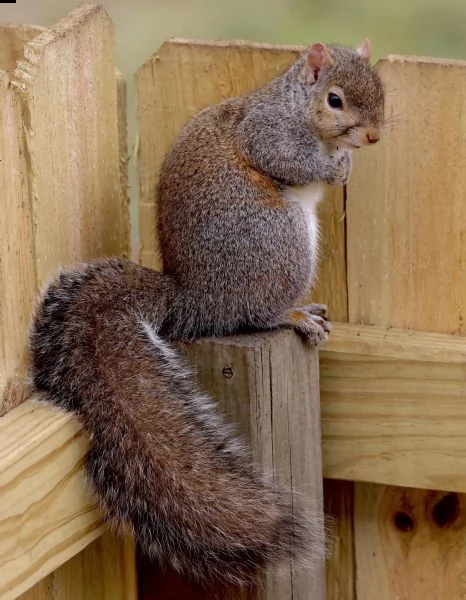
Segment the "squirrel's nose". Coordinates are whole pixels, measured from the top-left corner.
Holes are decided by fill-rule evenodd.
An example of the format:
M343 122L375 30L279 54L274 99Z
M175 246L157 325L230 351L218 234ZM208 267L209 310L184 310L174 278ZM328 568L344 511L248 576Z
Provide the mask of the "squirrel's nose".
M368 144L374 144L379 141L380 137L380 134L378 130L374 128L371 128L366 130L366 139Z

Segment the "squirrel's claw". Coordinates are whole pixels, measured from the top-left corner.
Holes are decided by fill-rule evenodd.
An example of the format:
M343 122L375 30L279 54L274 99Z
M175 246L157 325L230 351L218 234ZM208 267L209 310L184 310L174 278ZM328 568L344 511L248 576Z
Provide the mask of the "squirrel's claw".
M299 308L301 310L315 316L321 317L327 320L327 315L328 309L327 305L323 304L312 303Z
M331 326L325 317L317 314L313 314L309 309L322 312L326 307L314 304L306 307L292 309L287 312L283 321L282 325L289 328L293 328L309 345L320 345L326 341L331 330Z

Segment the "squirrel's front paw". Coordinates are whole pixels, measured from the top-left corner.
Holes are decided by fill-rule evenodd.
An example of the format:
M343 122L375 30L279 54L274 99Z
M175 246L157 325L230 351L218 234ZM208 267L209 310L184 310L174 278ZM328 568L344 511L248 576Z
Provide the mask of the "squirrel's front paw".
M325 317L326 306L313 304L302 308L291 309L285 316L283 325L287 327L292 328L311 345L319 345L325 342L331 330L330 324Z
M347 183L351 171L352 165L352 155L351 151L347 150L342 150L337 153L334 157L335 161L334 168L327 181L330 185L343 185Z

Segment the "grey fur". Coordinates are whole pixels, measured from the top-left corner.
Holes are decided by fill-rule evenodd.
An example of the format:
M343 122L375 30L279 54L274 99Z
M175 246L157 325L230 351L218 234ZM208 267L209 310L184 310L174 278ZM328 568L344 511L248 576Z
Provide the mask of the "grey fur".
M292 308L308 288L317 260L301 205L286 201L285 186L318 182L341 183L347 179L351 166L349 150L340 144L348 132L348 125L340 124L342 135L328 137L324 119L345 120L341 115L321 117L322 103L331 84L343 87L349 106L347 120L354 127L379 127L383 108L383 94L379 78L355 52L332 46L333 66L322 69L315 83L310 84L306 57L298 61L288 72L250 96L232 99L201 112L184 128L164 161L159 186L159 229L165 269L163 275L119 259L99 260L62 273L47 289L37 309L30 339L32 381L46 400L77 415L90 436L91 446L87 466L88 477L108 519L120 528L131 527L143 551L161 562L199 579L218 578L237 583L249 583L268 563L280 563L291 557L311 566L323 557L323 523L319 516L292 508L286 492L269 484L248 460L248 452L207 396L196 388L189 369L170 346L170 340L229 334L239 330L293 327L311 343L321 342L329 330L322 305Z

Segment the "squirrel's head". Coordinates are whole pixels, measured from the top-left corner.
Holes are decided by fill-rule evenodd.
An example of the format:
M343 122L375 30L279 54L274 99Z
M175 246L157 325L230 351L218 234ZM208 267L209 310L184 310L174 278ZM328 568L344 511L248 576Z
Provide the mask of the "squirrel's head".
M305 79L305 84L313 86L308 112L309 120L316 134L325 142L333 146L352 148L358 148L366 144L375 144L380 138L384 117L384 89L379 76L369 64L371 52L369 40L365 39L358 49L354 50L338 46L326 46L320 43L313 44L306 53L305 66L302 75Z

